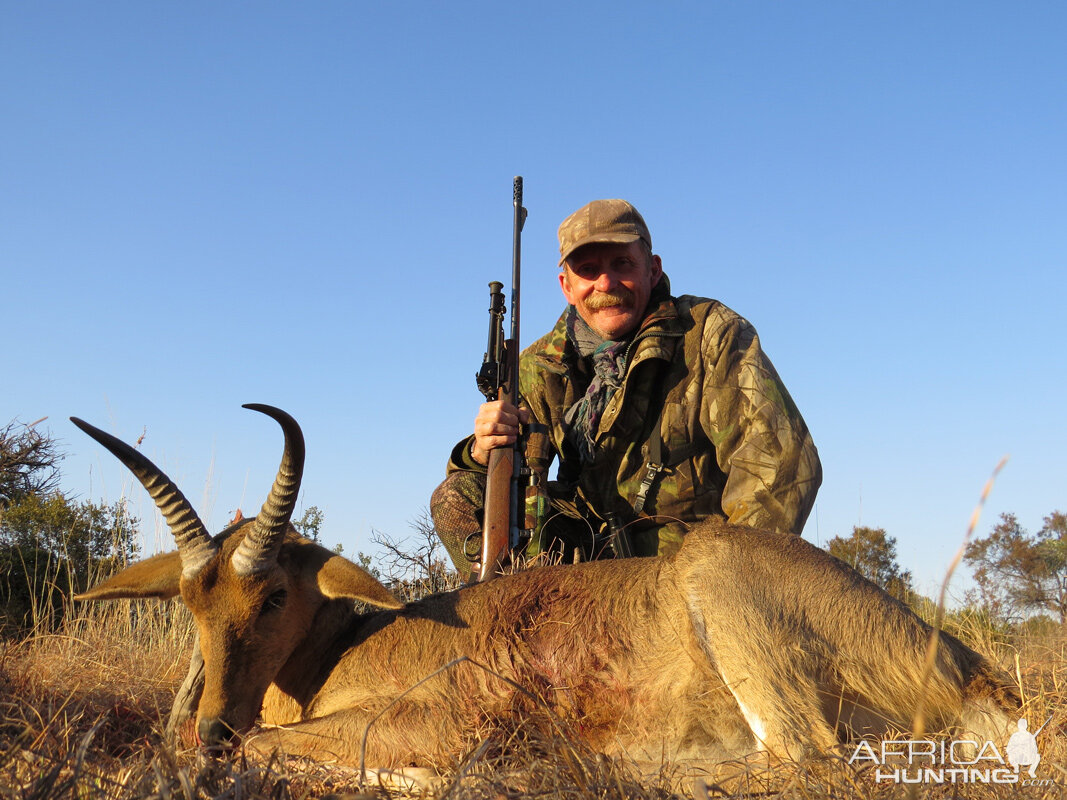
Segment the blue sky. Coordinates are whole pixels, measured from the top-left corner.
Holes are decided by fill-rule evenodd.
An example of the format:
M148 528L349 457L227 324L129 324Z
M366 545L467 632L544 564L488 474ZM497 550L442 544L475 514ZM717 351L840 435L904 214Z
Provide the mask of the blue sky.
M83 498L114 500L128 493L152 549L161 537L146 496L107 455L66 420L78 415L142 447L181 484L214 530L239 506L252 513L264 498L281 452L275 423L239 408L245 401L280 405L302 422L309 448L301 505L324 509L326 541L369 552L372 528L400 537L428 502L452 444L467 432L480 399L472 380L484 350L488 281L510 281L511 176L524 174L529 218L524 235L523 338L527 343L550 327L563 306L556 279L555 227L565 215L594 197L626 197L643 211L675 291L715 297L749 318L807 420L823 459L825 482L804 535L820 542L860 524L883 527L899 540L900 560L930 592L957 548L982 485L1001 456L1010 455L979 527L984 534L1004 510L1033 531L1053 509L1066 510L1064 453L1067 125L1064 5L1056 3L540 3L0 3L0 7L0 263L5 345L0 421L40 419L67 449L63 488Z

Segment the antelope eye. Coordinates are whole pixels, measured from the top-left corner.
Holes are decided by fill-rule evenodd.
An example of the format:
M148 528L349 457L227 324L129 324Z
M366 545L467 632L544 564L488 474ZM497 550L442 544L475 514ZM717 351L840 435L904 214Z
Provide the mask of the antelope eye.
M287 593L285 589L279 589L267 597L263 604L261 613L278 610L284 607L287 597Z

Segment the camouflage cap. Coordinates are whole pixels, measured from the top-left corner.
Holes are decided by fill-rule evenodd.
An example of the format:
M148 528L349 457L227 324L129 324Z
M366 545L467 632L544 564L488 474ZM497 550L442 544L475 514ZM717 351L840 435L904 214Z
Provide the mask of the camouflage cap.
M558 231L561 257L559 262L560 266L572 252L585 245L598 242L627 244L643 239L651 249L651 237L645 221L635 207L627 201L619 199L606 199L592 201L567 217L561 224Z

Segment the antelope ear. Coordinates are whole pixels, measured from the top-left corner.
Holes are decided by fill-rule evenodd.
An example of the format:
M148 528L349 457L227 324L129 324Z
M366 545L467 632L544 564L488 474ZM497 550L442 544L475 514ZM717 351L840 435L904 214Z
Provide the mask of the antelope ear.
M149 558L132 565L85 592L74 596L75 600L106 600L126 598L151 598L168 599L178 595L181 572L181 559L178 550Z
M396 598L378 581L363 569L341 556L335 555L327 560L315 575L320 593L329 598L354 598L384 608L395 609L402 608L404 604Z

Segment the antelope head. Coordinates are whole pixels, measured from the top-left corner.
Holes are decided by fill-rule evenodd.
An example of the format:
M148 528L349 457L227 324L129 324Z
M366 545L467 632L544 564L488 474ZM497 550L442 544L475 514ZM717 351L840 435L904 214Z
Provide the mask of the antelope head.
M305 452L303 436L293 417L268 405L250 404L243 406L274 418L283 428L285 445L280 467L269 496L256 517L235 523L213 538L177 486L147 458L122 441L78 419L71 420L126 465L151 495L173 534L179 550L139 562L75 598L97 600L136 597L169 598L179 594L193 614L198 629L205 670L205 686L197 713L197 731L202 744L223 746L254 723L265 694L313 626L317 614L332 600L357 599L390 609L402 606L377 580L351 562L299 536L290 523L299 490Z

